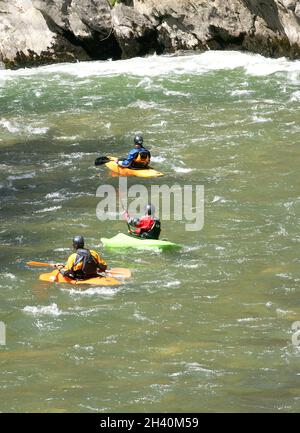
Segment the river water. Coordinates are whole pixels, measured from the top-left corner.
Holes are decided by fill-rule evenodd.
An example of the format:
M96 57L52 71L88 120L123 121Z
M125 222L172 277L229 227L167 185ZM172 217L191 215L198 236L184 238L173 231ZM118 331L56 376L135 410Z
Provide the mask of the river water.
M0 205L1 227L0 319L6 326L6 345L0 345L0 412L264 412L297 412L300 408L300 351L292 324L300 319L299 284L300 280L299 235L300 192L299 157L300 113L300 63L234 52L212 52L197 55L167 56L116 61L64 64L14 71L0 70ZM154 168L166 174L162 179L144 181L131 178L129 184L204 185L204 227L198 231L187 231L184 221L162 221L162 237L184 245L180 251L103 251L100 240L101 236L110 237L126 229L123 221L100 221L96 216L96 189L105 183L118 187L118 178L111 176L106 168L94 169L94 158L108 154L123 156L130 149L135 131L143 132L146 147L152 151ZM39 282L38 275L46 269L25 266L27 260L64 261L71 251L71 239L76 234L84 234L87 245L101 251L110 266L129 267L133 277L120 286L82 288Z

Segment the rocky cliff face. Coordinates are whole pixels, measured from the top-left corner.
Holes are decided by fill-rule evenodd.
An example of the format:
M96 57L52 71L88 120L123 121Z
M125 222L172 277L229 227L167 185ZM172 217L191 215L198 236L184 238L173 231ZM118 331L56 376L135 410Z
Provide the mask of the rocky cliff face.
M254 52L273 57L287 56L293 59L300 58L300 0L121 0L117 0L113 9L107 0L10 0L0 0L0 59L8 67L16 67L66 61L127 58L155 52L159 54L181 50L234 49Z
M109 3L105 0L0 0L0 60L8 67L26 66L66 61L117 58L121 57L121 49L113 33L111 18L111 8Z

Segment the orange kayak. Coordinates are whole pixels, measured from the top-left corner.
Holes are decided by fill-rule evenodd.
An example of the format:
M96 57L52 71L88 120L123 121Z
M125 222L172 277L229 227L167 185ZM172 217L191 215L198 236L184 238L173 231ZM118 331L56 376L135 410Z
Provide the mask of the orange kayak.
M114 173L120 176L133 176L147 178L159 177L164 175L163 173L159 172L154 169L150 168L144 169L137 169L123 168L119 166L116 162L117 158L113 157L110 157L110 161L104 164L104 165L108 168Z
M84 280L75 280L68 277L64 277L58 270L54 270L53 272L41 274L39 277L39 280L49 282L65 283L69 283L75 285L80 285L82 284L107 286L110 285L118 285L123 284L118 279L108 276L102 276L91 278Z

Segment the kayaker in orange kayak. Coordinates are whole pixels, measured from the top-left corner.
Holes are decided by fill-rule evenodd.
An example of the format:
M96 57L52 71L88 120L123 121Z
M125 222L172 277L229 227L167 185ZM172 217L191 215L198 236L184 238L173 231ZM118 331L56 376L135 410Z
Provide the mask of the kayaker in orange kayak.
M93 250L89 250L84 248L84 238L80 235L74 237L73 242L73 246L76 252L70 255L65 265L62 268L60 264L55 265L59 268L59 271L63 276L75 279L85 279L94 277L98 275L98 271L105 272L107 268L107 264L100 256L97 252Z
M123 159L118 159L118 164L120 167L127 168L139 169L144 168L142 169L148 168L150 162L151 156L150 152L143 146L143 138L141 134L136 134L134 137L134 148L128 154L127 158Z

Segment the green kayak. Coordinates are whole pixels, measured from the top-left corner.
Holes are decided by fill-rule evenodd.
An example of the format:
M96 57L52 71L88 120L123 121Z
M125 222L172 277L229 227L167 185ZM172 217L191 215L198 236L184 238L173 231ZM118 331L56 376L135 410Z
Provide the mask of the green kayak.
M157 248L162 249L169 248L180 247L180 245L167 241L162 240L150 239L141 239L137 238L121 233L120 233L115 236L111 238L101 238L101 241L104 247L111 248L142 248L140 249L149 248Z

